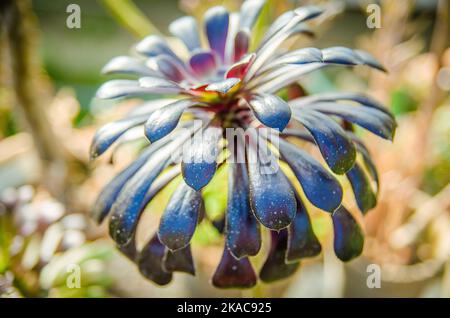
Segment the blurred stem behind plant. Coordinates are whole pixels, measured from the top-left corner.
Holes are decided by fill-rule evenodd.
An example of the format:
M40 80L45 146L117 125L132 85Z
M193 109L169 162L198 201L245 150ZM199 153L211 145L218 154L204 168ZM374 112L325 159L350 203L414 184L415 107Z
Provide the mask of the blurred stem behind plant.
M131 33L137 37L142 38L150 34L160 34L160 32L157 28L142 12L134 3L132 0L99 0L102 5L110 12L117 22L127 29Z
M13 77L12 86L18 111L24 125L28 130L33 138L34 144L39 154L43 171L41 177L43 182L55 197L70 205L69 195L72 188L74 177L81 174L85 175L84 165L72 156L64 147L56 132L52 130L46 107L52 98L51 85L42 70L42 65L38 51L39 45L39 31L36 18L32 9L31 0L5 0L1 5L0 15L1 43L0 48L3 55L7 55L10 62Z

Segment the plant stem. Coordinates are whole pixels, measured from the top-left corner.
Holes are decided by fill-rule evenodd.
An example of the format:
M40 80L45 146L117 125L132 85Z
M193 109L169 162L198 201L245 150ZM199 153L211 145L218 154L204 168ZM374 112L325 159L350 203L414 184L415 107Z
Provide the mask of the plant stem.
M139 38L142 38L150 34L160 34L159 30L156 27L142 12L134 3L132 0L100 0L101 4L108 9L108 10L118 22L134 35Z
M51 85L42 72L43 68L38 50L38 42L39 36L37 20L33 12L30 0L7 0L1 3L0 18L0 28L2 32L2 43L8 52L12 73L12 82L18 111L22 118L25 126L32 137L36 148L39 154L43 168L42 181L55 198L67 203L74 176L83 173L82 164L71 155L64 147L56 132L52 128L47 112L47 107L51 100Z

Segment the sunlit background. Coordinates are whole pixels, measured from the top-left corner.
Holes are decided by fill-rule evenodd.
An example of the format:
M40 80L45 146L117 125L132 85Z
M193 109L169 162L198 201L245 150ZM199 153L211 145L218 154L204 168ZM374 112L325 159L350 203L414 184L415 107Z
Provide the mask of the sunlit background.
M171 20L189 13L200 19L207 8L221 3L230 9L239 9L241 0L134 0L59 0L15 0L20 12L18 20L8 19L7 5L0 4L0 250L0 297L211 297L218 296L273 297L450 297L450 23L450 6L448 1L399 1L351 0L313 1L269 0L257 25L257 34L263 34L267 24L284 11L306 3L327 6L327 13L314 28L317 32L315 39L300 38L287 44L293 47L314 46L321 48L336 45L365 49L379 59L390 72L385 74L363 68L332 68L303 77L299 83L310 93L340 90L365 92L384 103L396 116L399 126L393 143L362 133L379 169L381 184L377 207L364 217L357 216L367 235L362 256L344 265L333 253L331 221L322 212L312 209L313 227L323 246L322 255L304 261L295 277L269 285L261 283L249 290L219 290L212 287L209 280L220 258L224 242L210 223L198 227L193 243L197 275L176 274L173 282L166 287L159 287L144 279L133 264L116 251L104 225L99 227L89 219L90 208L102 186L130 160L131 146L125 146L112 157L107 155L94 163L88 161L88 149L95 130L107 121L118 118L131 107L127 102L116 104L93 99L96 90L105 79L100 73L102 66L114 56L127 54L134 42L151 33L168 34L167 27ZM146 239L155 231L158 218L173 189L166 189L147 208L145 217L139 226L139 236ZM217 181L204 190L207 212L211 221L225 209L224 185ZM66 8L73 2L81 7L81 29L68 29ZM372 3L380 4L381 28L370 29L366 23L368 17L367 6ZM380 286L370 285L371 263L380 271ZM68 277L80 270L80 288ZM349 207L356 210L351 196L344 199ZM174 39L169 39L172 46L181 45ZM15 31L7 32L6 24Z

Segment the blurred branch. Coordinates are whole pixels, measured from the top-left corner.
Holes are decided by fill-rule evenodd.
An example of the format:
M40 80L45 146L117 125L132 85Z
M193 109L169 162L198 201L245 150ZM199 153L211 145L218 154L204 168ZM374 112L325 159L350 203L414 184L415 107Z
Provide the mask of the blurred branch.
M448 45L448 40L450 37L449 25L450 11L450 5L448 0L439 0L436 9L436 18L431 41L430 52L434 54L437 62L436 67L434 71L433 82L429 96L429 98L425 101L423 109L427 118L431 117L433 110L439 103L443 93L437 84L437 75L442 65L442 56Z
M150 34L160 34L160 31L156 27L142 12L134 3L132 0L99 0L102 5L112 14L115 19L131 33L137 37L142 38Z
M443 65L442 57L448 44L448 40L450 36L449 32L450 5L448 0L439 0L436 9L436 19L432 35L430 51L435 56L436 62L436 66L433 72L433 81L431 85L430 93L420 109L421 113L421 128L424 133L428 134L430 127L434 110L441 102L443 97L443 93L437 82L437 78L439 71ZM419 146L418 153L426 154L426 150L427 138L423 138Z
M419 206L407 222L393 232L390 241L392 246L396 248L403 248L411 244L418 239L419 234L426 228L431 221L437 218L440 214L448 212L450 207L450 185L444 188L444 189L434 196L427 200Z
M2 33L1 47L9 56L12 73L12 83L16 98L17 107L26 127L33 139L34 144L39 154L45 172L41 177L43 182L55 197L67 202L67 195L70 190L74 175L84 171L82 163L77 160L67 152L57 134L52 128L48 117L47 106L51 101L50 84L43 74L38 47L39 31L36 18L32 9L31 0L8 0L2 3L0 13L0 22Z
M1 17L2 30L4 28L9 45L13 79L13 83L16 94L18 104L32 133L37 148L42 158L48 161L58 161L62 159L61 147L57 144L57 140L52 132L41 101L49 98L45 93L45 89L42 84L40 70L41 66L35 55L36 39L36 23L35 18L31 11L31 5L29 1L23 0L17 1L6 1L6 7ZM36 88L40 88L39 92Z

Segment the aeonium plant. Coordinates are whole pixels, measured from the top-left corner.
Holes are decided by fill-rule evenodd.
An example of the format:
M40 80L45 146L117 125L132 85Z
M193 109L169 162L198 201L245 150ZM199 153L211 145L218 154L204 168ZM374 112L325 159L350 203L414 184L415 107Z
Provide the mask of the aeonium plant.
M304 199L331 216L334 229L334 251L342 261L351 260L362 252L364 238L361 228L342 203L343 189L335 175L345 175L350 182L358 208L365 213L376 205L377 171L363 142L353 132L353 125L357 125L385 139L392 139L396 125L393 115L376 101L364 95L352 93L329 93L298 97L286 101L275 94L282 89L296 83L303 75L330 65L356 66L364 65L383 71L384 67L366 52L340 47L320 49L308 47L289 51L282 50L281 46L286 39L311 31L306 23L323 13L319 7L308 6L289 11L278 17L268 29L254 52L249 51L253 27L264 5L263 0L247 0L238 13L230 13L222 6L212 7L205 13L203 27L209 47L202 46L198 23L193 17L185 16L170 23L169 31L183 42L190 54L186 60L175 53L162 36L150 35L135 46L136 57L122 56L114 58L102 69L105 74L128 74L137 79L111 80L103 84L96 95L103 99L127 98L158 94L172 97L142 103L122 119L108 124L99 129L94 138L91 149L92 158L100 156L115 143L140 138L148 139L147 145L133 162L109 182L99 196L93 210L93 217L100 223L109 216L110 235L122 251L137 264L142 275L162 286L171 282L173 271L196 274L190 244L197 226L204 218L202 190L211 180L219 167L228 169L228 194L223 233L225 240L222 257L212 279L214 286L222 288L242 288L254 286L258 279L269 282L287 277L295 272L301 259L321 253L321 245L313 231ZM164 211L157 231L141 250L136 249L136 228L144 209L162 189L181 173L184 181L178 185ZM261 226L270 230L270 249L258 276L248 257L257 255L261 248ZM297 138L317 146L328 168L304 150L288 141L287 137ZM298 180L289 179L280 165L288 167ZM292 184L298 181L301 186L301 195Z

